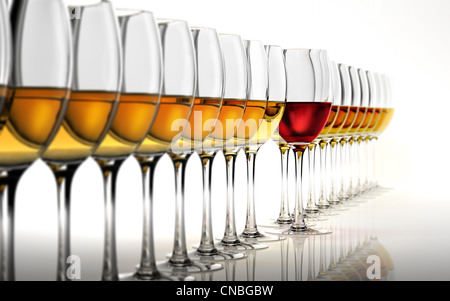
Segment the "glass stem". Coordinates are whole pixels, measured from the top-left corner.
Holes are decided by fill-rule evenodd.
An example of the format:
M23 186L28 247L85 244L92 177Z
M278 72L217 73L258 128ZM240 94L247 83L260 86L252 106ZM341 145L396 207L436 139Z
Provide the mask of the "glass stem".
M340 176L339 174L340 181L340 185L339 200L340 202L348 200L348 192L347 188L348 178L348 146L346 138L342 138L339 142L340 148Z
M225 269L226 281L235 281L236 269L236 261L234 260L226 260L225 263Z
M227 191L227 202L225 228L224 236L221 242L223 244L232 246L240 243L240 242L237 236L235 217L234 183L235 179L235 164L237 153L229 153L225 153L226 167Z
M325 235L321 235L319 239L320 255L320 262L319 275L322 276L327 276L328 274L326 266L326 237Z
M14 232L15 204L15 199L18 183L25 169L19 169L0 173L0 242L0 281L15 281L15 258L14 254L15 250Z
M330 261L329 268L330 270L334 270L337 268L336 257L336 233L335 235L336 227L336 221L335 219L331 219L330 222L333 234L330 237Z
M283 145L279 147L281 158L281 198L280 211L279 216L276 222L279 224L288 224L292 223L292 216L290 215L289 208L288 193L289 195L288 186L288 170L289 150L290 150L289 146Z
M378 187L378 180L377 175L378 177L377 170L377 155L376 148L378 140L378 137L374 136L372 140L372 154L373 166L372 173L373 171L372 180L372 187L374 188Z
M340 218L339 223L339 229L340 227L339 236L339 263L344 263L347 261L346 254L346 249L345 251L346 243L346 231L342 218Z
M325 209L329 208L330 204L327 199L327 193L326 189L327 179L327 157L328 141L324 140L319 141L320 153L320 166L319 170L320 174L320 191L318 201L318 205L319 209Z
M309 153L309 174L308 183L309 181L308 199L305 211L308 214L314 214L318 213L318 208L315 203L315 178L314 180L315 174L315 158L316 144L312 143L308 145Z
M154 182L155 168L162 155L146 157L137 157L141 168L143 184L143 229L142 248L140 264L137 273L138 278L143 279L152 279L160 276L160 272L156 269L156 261L154 245L153 209L153 193L154 191L153 186Z
M215 158L216 152L209 153L203 152L200 156L203 168L203 211L202 224L201 241L199 246L197 252L204 254L214 254L218 252L214 244L214 240L212 228L211 207L211 193L212 171L212 166L214 158Z
M288 266L289 258L289 240L282 240L281 243L280 247L281 251L281 281L286 281L288 280L289 268L288 270L289 264Z
M330 205L338 205L339 201L338 196L336 191L337 185L337 180L338 176L337 171L338 158L337 143L339 143L335 140L333 138L330 142L330 155L331 159L330 170L330 186L329 201Z
M70 214L71 200L71 191L73 178L75 173L79 166L80 165L76 165L54 166L50 165L55 177L57 185L58 223L58 241L57 264L57 281L70 281L67 274L69 266L67 262L68 257L71 255L71 240L70 236L71 232L70 228L71 218Z
M370 135L366 137L365 141L367 154L366 161L366 189L369 190L372 188L372 167L371 165L373 161L373 160L372 139Z
M295 276L295 281L302 281L303 277L302 278L303 270L303 254L304 244L307 238L305 237L292 237L293 246L294 250L294 256ZM286 272L286 281L287 279L287 270Z
M246 260L247 266L247 281L255 281L255 272L256 254L256 250L246 251L247 256Z
M309 237L309 241L308 257L308 281L311 281L315 279L315 263L314 252L315 246L314 248L315 242L315 238L316 237L313 236Z
M116 198L117 178L119 169L123 162L123 160L118 160L108 161L96 160L102 171L104 183L105 211L105 225L104 248L103 262L102 277L102 281L118 281L118 271L116 245L116 231L115 222L116 216L115 212L116 208Z
M307 227L304 219L303 208L302 184L303 172L303 163L304 158L303 154L307 146L302 147L293 149L294 151L296 161L295 164L296 189L295 193L296 197L294 211L294 220L290 228L293 231L303 231L307 229Z
M355 195L360 195L362 191L362 173L363 169L362 160L363 162L362 147L361 138L359 135L355 140L355 145L356 151L355 158L356 162L355 166L356 180L354 192Z
M191 261L187 254L185 227L185 213L184 206L185 178L186 164L191 154L185 154L181 155L170 155L174 166L175 174L175 225L174 244L172 254L169 260L170 264L176 267L184 267L190 265Z
M258 150L258 148L246 148L245 152L247 160L247 210L245 227L242 236L246 238L256 238L262 236L257 227L255 209L255 168L256 166L255 161Z
M355 193L355 170L356 156L355 141L353 137L351 137L348 142L349 143L348 148L348 159L349 157L348 164L348 195L350 198L354 197Z
M361 173L361 192L365 192L368 188L368 164L370 156L369 153L368 144L368 140L366 136L363 136L361 140L361 162L362 166Z

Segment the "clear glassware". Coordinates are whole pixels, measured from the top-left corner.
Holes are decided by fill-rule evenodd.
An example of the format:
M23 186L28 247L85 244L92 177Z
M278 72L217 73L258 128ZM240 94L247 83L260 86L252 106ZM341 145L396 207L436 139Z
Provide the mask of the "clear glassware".
M285 110L286 102L286 71L282 48L275 45L269 45L265 47L267 53L268 75L268 80L267 97L268 101L263 120L261 122L257 132L249 142L244 150L247 158L247 211L245 227L239 238L244 239L251 239L257 242L265 242L282 240L285 237L264 234L259 231L256 223L255 204L255 177L256 157L260 147L272 137L274 132L278 127Z
M61 281L68 280L67 275L68 264L66 259L71 255L70 238L70 215L72 184L75 173L87 157L91 156L104 138L116 113L122 77L122 51L114 11L110 2L105 1L97 4L77 7L70 7L69 11L73 9L79 10L81 18L72 20L72 26L74 53L74 61L73 82L68 106L66 110L63 123L50 145L41 157L47 164L53 172L57 184L58 214L59 221L58 238L57 280Z
M322 178L321 185L324 185L324 182L328 182L329 186L329 193L321 189L321 196L326 195L332 210L340 210L340 200L338 196L338 191L339 177L341 170L338 145L341 133L347 128L351 127L351 123L349 124L348 120L351 119L350 112L351 97L344 85L349 84L349 78L347 77L339 71L339 66L336 62L331 62L331 66L333 85L333 101L337 107L336 120L326 136L329 146L330 154L329 158L330 162L329 167L329 175L328 179Z
M183 134L183 139L190 139L193 143L193 149L200 157L203 169L203 205L202 226L200 243L195 250L187 255L192 259L206 261L219 261L241 259L245 258L247 254L224 250L219 251L215 245L212 226L211 205L211 185L213 161L219 149L220 141L227 141L233 138L234 131L223 131L227 121L242 117L246 101L237 102L230 99L223 99L224 93L228 98L232 96L226 87L231 91L234 84L232 78L240 69L230 65L225 69L226 61L230 60L230 56L227 41L223 42L227 52L224 56L220 39L215 29L211 28L191 28L197 55L197 66L198 80L196 94L196 101L190 122L190 132ZM229 73L229 82L226 82L227 72ZM234 40L239 40L239 37L234 37Z
M154 17L151 12L144 10L117 9L113 12L120 31L119 41L122 46L123 73L118 106L110 127L101 143L95 150L92 156L102 171L103 177L105 204L105 232L102 280L109 281L137 279L152 277L151 273L147 274L139 270L133 275L119 275L117 265L116 242L115 215L117 180L121 165L140 145L147 136L148 131L152 126L159 108L161 99L162 71L162 55L159 31ZM147 210L146 203L143 210ZM155 273L157 275L163 277L164 275ZM150 250L147 254L151 257Z
M374 73L375 80L378 84L380 93L380 119L374 127L372 133L371 139L372 161L373 163L372 168L372 172L371 189L379 188L377 177L377 163L376 148L377 142L381 134L384 132L391 122L394 114L395 109L393 104L392 93L392 89L389 77L386 75L378 73Z
M338 198L341 204L341 208L349 205L348 202L352 196L351 175L352 175L351 166L352 153L351 151L350 142L352 135L360 126L364 115L364 111L360 111L361 95L359 81L356 71L356 68L348 66L344 64L338 64L342 82L343 97L348 98L349 106L346 120L343 127L338 134L339 154L340 152L339 167L340 176ZM353 70L352 74L352 78L350 74L350 70Z
M168 261L159 264L158 267L161 271L191 273L216 271L222 269L223 265L211 261L212 257L204 256L195 256L196 258L188 256L185 237L184 210L184 194L185 166L191 156L197 149L202 147L203 142L212 131L219 115L222 106L224 86L224 75L222 54L216 29L206 28L191 29L194 53L195 53L194 69L196 81L194 88L194 103L192 112L178 141L172 144L171 149L167 152L174 165L176 178L175 183L176 207L175 234L173 251Z
M328 210L331 209L335 209L338 202L336 195L336 190L333 177L336 169L336 142L333 135L337 134L344 124L347 113L343 103L342 90L342 86L338 66L334 61L330 62L331 84L331 88L332 108L327 123L319 136L314 143L319 146L319 186L319 195L317 201L317 205L320 215L330 216L328 215L336 214L334 210ZM330 193L327 192L329 188Z
M365 166L366 164L364 159L366 154L365 142L365 136L368 129L372 122L374 115L373 99L370 94L368 78L367 77L367 71L358 67L357 72L361 88L361 105L365 110L365 114L362 123L358 130L353 137L356 149L355 176L355 185L354 192L355 196L360 196L365 192L364 186L364 182Z
M309 184L308 195L308 199L305 211L307 219L322 220L324 214L330 205L326 197L325 187L326 171L326 165L325 161L327 153L327 148L328 142L325 137L333 126L337 116L337 112L339 108L335 101L335 98L333 94L333 75L331 61L322 65L329 70L323 70L330 74L328 81L324 84L324 88L328 85L329 92L329 97L328 101L331 102L332 106L330 113L326 122L318 137L308 145L309 171L309 175L308 180ZM328 60L327 53L323 51L320 54L324 56L321 60ZM316 196L317 186L317 182L316 177L319 181L319 196ZM318 161L315 154L319 152L319 159ZM318 162L318 168L316 166Z
M359 136L359 131L364 123L367 114L368 102L368 94L363 92L367 92L367 81L361 81L360 74L357 67L349 66L349 71L352 93L352 108L355 112L356 118L354 123L348 134L349 134L347 142L348 144L349 157L348 166L349 173L348 182L348 194L351 199L355 199L359 194L359 190L358 181L360 172L359 167L360 149L357 140Z
M369 99L369 111L372 116L370 121L365 129L361 135L358 141L361 145L362 150L361 155L361 163L362 169L360 175L360 182L361 180L360 188L361 194L370 191L371 175L371 171L372 151L370 147L371 136L375 127L378 123L381 116L379 107L380 103L380 99L379 94L380 94L379 87L374 74L372 71L366 71L366 76L368 89Z
M279 149L280 153L281 165L281 185L280 208L278 216L274 223L281 226L292 223L293 219L293 215L290 213L289 204L289 193L288 188L289 168L288 170L289 162L289 157L291 149L286 141L280 136L277 128L272 136L272 140L278 144Z
M235 192L234 185L235 161L239 151L245 148L256 134L264 117L267 106L267 96L268 78L267 55L265 51L264 46L260 41L252 40L245 40L245 50L241 56L247 59L238 61L244 64L247 76L241 79L246 88L245 92L246 106L242 119L237 128L234 135L234 139L228 140L224 145L222 150L225 157L227 169L227 202L226 223L223 237L218 245L221 249L233 247L236 250L250 250L267 248L269 246L262 244L258 244L256 240L252 238L245 238L239 239L236 229L234 207L234 196ZM254 210L251 206L249 210Z
M147 279L142 278L141 280L161 280L160 272L168 272L177 279L184 279L189 273L215 270L223 268L218 264L194 262L187 256L184 222L184 176L187 160L192 152L191 142L181 138L188 125L194 106L197 77L196 55L191 31L187 22L182 20L157 19L161 39L163 63L163 78L161 96L161 100L158 111L152 126L145 139L134 153L139 162L143 173L144 197L144 231L142 255L138 273L145 273ZM160 158L166 153L170 155L175 169L175 192L176 201L174 246L172 255L168 261L155 263L153 240L152 203L154 169Z
M282 138L289 144L295 155L296 161L295 167L296 183L296 199L294 211L294 222L288 227L281 229L268 231L267 233L283 235L314 235L330 233L327 229L314 229L308 226L305 222L303 203L304 193L302 185L304 185L303 176L303 154L313 140L317 138L325 125L331 109L331 103L329 98L330 92L330 73L329 60L325 50L307 49L288 49L284 51L287 75L287 99L286 110L279 127L279 132Z
M8 91L3 98L8 111L2 110L2 128L0 132L0 175L1 188L0 201L0 211L4 217L0 222L2 230L1 243L0 280L15 281L14 258L14 205L17 186L23 172L44 153L61 125L67 105L72 81L73 57L72 38L67 10L60 0L24 0L14 2L10 12L11 23L12 43L8 43L9 37L8 15L5 1L0 2L0 60L2 61L0 75L1 84L9 86ZM12 53L7 52L12 49Z

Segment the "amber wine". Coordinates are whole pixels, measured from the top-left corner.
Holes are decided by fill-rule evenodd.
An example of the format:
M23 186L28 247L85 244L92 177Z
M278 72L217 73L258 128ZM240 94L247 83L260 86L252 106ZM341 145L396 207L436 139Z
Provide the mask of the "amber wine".
M381 109L379 108L373 108L373 116L372 120L367 129L368 134L369 133L373 133L374 128L375 128L379 121L381 116Z
M232 138L233 138L237 128L243 116L246 106L246 100L238 99L223 99L222 107L221 107L219 115L216 122L214 126L214 130L209 135L204 143L205 147L211 146L216 147L220 147L223 143Z
M14 166L30 164L39 157L54 137L59 127L63 117L67 102L66 101L69 94L68 89L46 88L15 88L9 104L9 114L5 125L0 134L0 166L6 169Z
M354 122L355 124L357 114L358 112L358 108L356 107L352 107L348 106L350 107L342 107L344 110L347 109L347 116L343 125L339 131L338 134L340 136L344 136L348 134L348 132L352 129Z
M374 132L380 134L384 132L390 123L392 119L394 113L394 109L392 108L385 108L381 109L381 115L379 123L376 126L373 131Z
M274 102L268 101L267 105L263 119L256 134L249 142L250 145L257 144L261 145L268 141L271 138L278 127L281 120L283 116L285 110L286 104L285 102Z
M118 108L108 133L94 153L94 157L104 159L125 157L132 153L139 145L146 136L155 118L158 108L161 96L153 94L142 94L122 93L120 97Z
M159 107L153 123L146 137L137 149L136 153L143 155L162 153L170 150L172 143L176 142L184 129L190 117L194 102L193 97L185 96L161 96Z
M214 126L218 118L221 106L222 99L218 98L201 98L194 100L194 106L188 123L182 135L183 139L195 141L202 141L214 130Z
M72 162L70 163L80 162L89 156L101 142L105 136L110 126L117 108L118 92L90 91L72 91L62 125L54 139L42 157L45 160L50 163L58 164Z
M368 110L364 107L351 107L350 110L355 113L356 116L353 124L349 131L350 134L353 134L357 132L361 126L364 120L366 114L366 110Z
M8 87L4 86L0 86L0 134L6 122L8 115L10 103L12 95L12 89L8 89Z
M194 101L194 105L188 122L180 138L176 143L172 144L172 151L180 153L188 153L193 151L202 149L203 142L206 138L214 129L220 111L222 100L221 98L196 98Z
M333 124L332 128L328 131L327 136L329 137L333 137L339 133L346 123L349 113L349 107L347 106L340 106L334 123Z
M231 144L227 144L226 149L232 149L237 146L248 144L249 140L253 138L256 134L259 128L264 117L268 102L266 101L251 100L247 100L245 110L241 121L237 128L235 133L234 138Z
M322 138L328 134L331 129L332 129L337 117L339 109L339 106L333 105L332 107L326 123L320 134L318 138Z
M361 124L361 125L357 132L360 133L365 133L370 125L372 120L374 116L373 111L374 113L374 108L368 107L366 109L366 113L362 123Z

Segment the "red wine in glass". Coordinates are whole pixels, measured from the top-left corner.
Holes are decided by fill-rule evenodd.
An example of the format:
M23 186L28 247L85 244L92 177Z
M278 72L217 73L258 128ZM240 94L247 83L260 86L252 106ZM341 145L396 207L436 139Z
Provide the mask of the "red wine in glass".
M286 142L292 145L307 145L316 139L325 125L329 116L331 110L332 104L331 102L287 102L285 112L279 126L279 134Z

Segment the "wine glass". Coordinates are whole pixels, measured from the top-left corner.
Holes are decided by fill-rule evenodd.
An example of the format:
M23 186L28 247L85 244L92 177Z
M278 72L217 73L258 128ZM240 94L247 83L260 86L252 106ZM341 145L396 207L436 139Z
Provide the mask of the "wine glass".
M232 247L238 250L251 250L267 248L269 246L262 244L258 244L253 238L242 238L242 242L237 235L235 223L234 208L234 195L235 191L234 186L235 160L239 151L249 145L249 143L256 134L264 117L267 106L268 69L267 62L267 54L261 41L253 40L245 40L246 61L244 61L247 66L247 78L242 78L243 81L247 81L246 90L246 107L242 119L237 128L233 138L227 141L222 150L225 157L227 169L227 202L226 223L223 237L218 245L220 248Z
M0 142L2 146L0 150L1 198L0 212L6 212L1 222L3 231L1 239L2 257L0 265L0 279L12 281L15 279L14 262L14 210L15 194L19 180L24 171L37 159L43 154L55 135L63 119L72 82L73 54L71 33L68 13L62 2L57 0L37 1L24 0L14 2L10 12L13 43L8 44L8 20L5 2L0 3L0 25L1 53L0 57L2 61L1 68L5 68L0 73L0 79L4 85L9 85L12 92L9 98L4 99L9 112L2 112L2 121L5 125L0 133ZM3 51L13 49L14 57ZM10 81L3 79L11 74ZM12 60L12 70L9 69Z
M364 191L362 182L365 168L365 163L363 159L365 154L365 150L363 142L365 138L364 134L371 123L374 116L373 106L372 103L374 99L370 97L369 83L367 77L367 71L358 67L357 72L361 88L361 107L365 107L365 114L362 122L359 128L353 137L356 150L355 178L356 182L354 190L354 196L360 196Z
M368 85L369 103L368 114L371 114L372 116L371 120L361 134L360 139L357 141L362 145L363 149L361 160L361 165L364 167L360 174L360 182L361 180L360 189L361 192L366 192L370 190L370 179L371 175L370 170L371 155L370 142L371 138L371 134L376 125L380 119L381 116L379 107L380 101L379 95L380 93L378 84L372 71L366 71L367 85Z
M281 183L280 188L281 186L280 207L278 217L273 224L281 226L292 223L294 215L290 214L289 205L289 199L288 182L289 172L288 172L290 148L287 142L281 137L277 128L274 132L271 138L278 146L280 152L281 166L281 180L280 178Z
M222 106L213 131L206 138L203 142L201 149L196 150L203 164L203 170L204 204L207 208L204 212L204 216L202 228L202 237L200 246L195 246L196 252L201 254L208 253L215 256L208 258L219 259L232 259L240 257L242 253L238 253L236 248L232 246L221 246L211 241L212 229L210 225L210 207L211 179L212 163L217 154L227 142L234 139L234 135L244 115L246 106L247 84L247 68L246 55L243 40L239 35L231 34L219 34L219 39L222 51L225 76L225 81ZM229 213L234 211L234 200L228 200L229 224L235 229L234 214ZM234 177L234 174L227 172L227 175ZM232 233L236 234L236 230L231 230ZM214 255L218 251L218 256Z
M306 216L316 219L320 215L324 215L326 211L330 206L330 204L326 198L325 186L326 176L326 161L328 141L326 136L332 128L335 122L339 108L338 98L334 97L333 92L333 70L331 62L327 64L323 64L324 68L330 68L330 70L323 71L330 74L328 83L330 91L329 93L330 97L329 100L332 104L331 110L325 125L317 138L313 142L308 145L309 155L309 193L307 205L305 208ZM316 200L316 185L317 170L319 173L319 185L320 189L319 196ZM317 146L319 146L319 165L316 171L316 158ZM326 55L326 52L322 52L321 55ZM323 84L325 88L327 83ZM326 57L322 59L328 59ZM329 215L330 213L325 214Z
M265 143L272 137L274 132L278 127L285 110L286 100L286 72L282 48L275 45L267 45L265 48L267 53L268 75L268 81L267 96L268 102L263 119L256 133L244 149L247 160L247 211L245 227L239 238L244 239L252 239L252 241L260 242L277 241L286 238L279 236L274 236L262 234L258 229L256 221L255 206L255 164L256 156L261 146Z
M142 280L158 280L162 278L159 271L165 271L178 274L194 272L209 271L222 268L221 265L207 263L193 262L187 255L184 225L184 175L187 159L191 153L192 147L189 141L182 139L182 134L189 123L190 116L193 111L197 81L197 74L196 55L191 31L187 22L182 20L168 20L158 19L158 23L161 39L163 63L163 79L160 105L154 122L147 136L135 152L135 156L140 163L143 175L144 199L144 220L143 243L141 261L136 275ZM169 261L156 264L153 243L153 223L152 219L154 170L158 161L165 153L169 153L175 168L176 212L176 219L174 245L172 255ZM189 152L179 148L180 143L187 142Z
M348 194L351 199L358 196L358 182L360 149L359 149L357 141L358 136L358 132L364 122L367 111L368 98L366 93L363 93L364 87L362 86L368 83L360 80L358 69L354 66L349 66L349 71L352 95L352 110L355 111L356 117L351 129L349 130L347 139L349 160L348 165L349 176L348 177Z
M102 280L119 280L116 250L115 213L117 179L120 168L125 160L132 154L146 137L148 132L154 121L159 107L162 81L162 58L160 37L155 18L151 12L144 10L116 9L115 13L121 35L120 35L123 52L123 73L120 99L116 114L106 135L101 143L95 150L92 156L102 170L105 198L105 227L104 250ZM137 275L126 275L132 278ZM149 275L138 275L144 277Z
M303 212L303 188L302 190L303 163L304 153L312 141L317 138L325 125L331 110L332 105L329 101L330 75L329 60L325 50L309 49L288 49L284 51L287 75L287 99L286 110L281 121L279 128L279 132L281 136L289 145L294 152L296 160L295 164L296 186L296 201L294 211L294 221L288 228L267 231L269 233L287 235L313 235L330 233L327 229L316 230L306 225ZM323 67L324 64L329 67Z
M347 114L345 110L341 110L342 100L342 89L340 76L337 64L333 60L330 64L332 100L333 105L327 123L319 136L314 142L319 146L319 153L320 157L319 163L320 183L319 196L317 202L317 206L321 215L330 215L332 211L326 209L337 209L332 206L338 204L335 194L335 188L331 182L329 195L327 191L328 178L328 170L330 170L331 176L331 181L333 181L333 174L336 168L336 142L333 136L342 128ZM328 150L330 148L330 155L329 157ZM334 195L331 200L330 195ZM331 164L328 163L330 159Z
M350 189L350 183L349 179L351 174L350 167L351 166L350 161L351 157L349 140L351 139L351 133L360 126L365 112L359 110L360 100L360 85L353 85L350 75L350 69L347 65L340 63L338 65L342 83L342 87L343 97L345 98L344 102L349 103L346 119L343 126L337 135L337 139L339 146L340 157L339 160L339 178L340 178L338 198L342 208L350 204L346 202L351 198ZM359 79L353 75L354 81Z
M372 181L371 186L373 190L378 187L376 167L377 163L376 158L376 145L380 135L384 132L389 125L392 119L395 110L393 105L392 96L392 90L390 80L388 76L379 73L375 73L375 79L378 84L380 88L380 116L379 120L373 129L371 139L372 159L373 163L372 172Z
M338 206L340 203L338 196L338 183L340 167L338 154L339 134L344 129L349 126L347 121L349 117L350 95L345 89L346 80L339 70L339 65L335 62L331 61L331 66L332 78L333 82L332 86L333 90L333 101L335 104L332 109L337 109L336 118L332 126L326 136L325 140L328 141L330 152L329 160L330 159L329 170L330 172L328 180L323 178L321 182L321 187L323 186L325 181L329 183L329 194L321 188L321 198L325 198L324 194L328 196L328 202L332 210L339 210ZM326 170L321 172L326 172Z
M197 149L202 147L203 141L211 132L219 114L222 102L224 82L223 63L219 40L214 29L200 28L191 30L192 36L191 41L195 55L194 60L194 79L195 85L193 89L194 105L191 114L179 139L174 141L171 148L167 153L171 159L175 169L175 178L176 212L174 244L172 254L167 262L160 263L158 267L161 271L190 273L199 272L209 272L222 269L223 265L210 262L207 257L201 257L196 260L189 257L187 253L185 234L184 203L185 167L190 157Z
M70 240L70 213L72 184L75 173L79 167L94 151L106 135L116 111L122 77L122 69L121 48L118 30L113 9L110 2L104 1L97 4L68 9L79 9L81 18L72 20L72 26L74 50L74 63L73 82L69 102L62 125L47 150L43 153L42 158L52 170L57 184L58 212L59 225L58 234L57 281L68 280L66 271L68 267L67 258L71 255Z
M247 256L243 253L220 251L215 246L212 228L211 211L211 189L212 165L219 148L220 142L225 142L233 137L234 131L228 131L226 125L227 120L239 120L244 113L245 101L228 99L233 87L236 83L234 77L239 69L230 64L230 56L236 54L227 39L221 43L221 39L214 28L192 28L192 32L197 56L197 72L198 80L196 92L196 98L188 129L183 132L183 140L192 141L194 150L200 157L203 169L203 203L202 226L200 243L195 250L187 255L194 260L218 261L238 259L242 259ZM240 41L239 36L229 36L231 41ZM221 48L226 48L224 54ZM227 62L228 68L224 69ZM224 93L228 98L223 98Z

